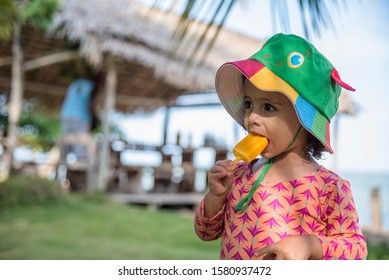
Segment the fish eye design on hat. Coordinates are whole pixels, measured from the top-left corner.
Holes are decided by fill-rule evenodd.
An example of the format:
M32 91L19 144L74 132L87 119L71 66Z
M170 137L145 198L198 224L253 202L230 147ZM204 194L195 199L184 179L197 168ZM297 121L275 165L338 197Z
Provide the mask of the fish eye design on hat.
M293 52L289 54L287 61L289 67L293 68L297 68L301 66L304 62L304 55L298 52Z
M256 87L262 90L272 92L281 92L290 99L294 106L298 117L302 126L318 139L324 145L328 152L333 153L330 143L330 122L338 110L341 87L352 91L356 90L342 81L336 69L311 43L296 35L278 33L267 40L260 50L247 59L238 61L224 63L217 71L215 81L216 91L221 102L227 111L240 125L244 126L244 121L245 107L244 109L242 74Z

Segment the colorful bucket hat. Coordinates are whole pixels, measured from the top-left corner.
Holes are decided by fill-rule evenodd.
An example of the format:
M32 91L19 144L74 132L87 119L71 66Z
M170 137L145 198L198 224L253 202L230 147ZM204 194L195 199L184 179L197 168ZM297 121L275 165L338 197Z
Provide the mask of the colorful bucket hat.
M216 76L216 90L220 100L227 111L240 125L244 126L244 116L245 112L243 91L242 74L256 87L265 91L275 91L283 93L290 99L294 106L301 124L323 144L329 153L333 153L330 143L330 121L338 110L341 87L352 91L356 90L342 81L337 71L327 59L310 43L299 36L279 33L270 38L259 51L246 60L225 63L218 70Z

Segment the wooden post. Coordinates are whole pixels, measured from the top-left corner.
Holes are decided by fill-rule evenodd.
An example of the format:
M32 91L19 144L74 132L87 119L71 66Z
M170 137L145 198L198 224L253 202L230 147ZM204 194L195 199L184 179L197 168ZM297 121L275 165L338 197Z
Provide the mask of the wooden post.
M172 107L168 106L166 108L165 118L164 116L163 133L163 145L164 147L167 143L168 132L168 128L170 120L170 114L171 108Z
M21 44L21 25L20 21L17 21L14 26L12 49L12 70L11 90L9 106L8 127L8 138L5 146L6 148L2 157L2 168L0 176L0 181L7 179L12 168L13 157L13 153L17 145L18 135L18 126L22 108L24 71L23 68L23 52Z
M117 88L117 77L115 59L112 55L107 55L107 75L105 93L104 111L101 119L102 123L103 140L102 147L101 156L99 164L98 184L98 188L100 191L104 191L107 189L108 177L110 170L110 154L111 150L110 131L110 114L114 111L115 101L115 96Z
M372 229L375 231L381 231L382 227L381 218L381 209L379 197L379 189L377 188L373 188L371 192L372 213Z

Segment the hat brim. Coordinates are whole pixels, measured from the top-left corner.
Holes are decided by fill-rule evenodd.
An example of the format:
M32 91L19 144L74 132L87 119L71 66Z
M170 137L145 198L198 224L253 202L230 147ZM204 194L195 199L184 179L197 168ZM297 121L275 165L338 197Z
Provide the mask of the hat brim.
M215 84L217 93L220 100L227 111L240 125L244 126L244 120L245 110L244 106L243 85L241 76L242 74L255 86L259 89L266 91L273 91L280 92L287 96L293 104L301 124L323 144L329 153L333 153L330 143L330 124L328 119L319 111L302 97L286 82L272 72L259 61L252 59L238 61L225 63L217 71Z

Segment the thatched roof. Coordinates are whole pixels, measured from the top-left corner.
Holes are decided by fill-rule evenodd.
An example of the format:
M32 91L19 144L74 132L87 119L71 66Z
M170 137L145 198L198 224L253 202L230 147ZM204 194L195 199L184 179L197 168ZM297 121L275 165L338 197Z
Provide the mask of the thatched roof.
M25 62L31 61L46 55L57 54L67 50L79 49L79 56L70 61L60 62L25 72L25 97L36 97L38 101L51 107L58 108L62 103L68 86L75 77L67 74L76 72L79 77L85 77L85 61L97 67L104 67L104 56L109 53L115 56L117 63L118 83L116 95L116 107L122 111L131 112L137 108L150 109L168 104L184 92L205 91L214 89L214 79L217 68L225 61L248 57L260 47L260 41L223 29L204 62L199 63L202 50L194 59L194 63L188 66L188 54L192 45L189 41L171 55L173 45L172 36L180 18L176 15L155 11L133 0L97 0L62 0L62 10L55 16L51 32L47 34L34 30L24 28L22 39ZM9 59L12 55L10 42L1 44L0 63L0 91L9 90L11 73ZM199 23L195 23L197 29L190 32L194 35L205 27Z
M129 61L135 61L153 69L155 76L177 87L192 90L209 90L214 88L214 77L216 69L227 59L242 58L250 55L260 47L259 42L230 32L224 32L205 60L200 60L204 50L200 51L193 59L193 63L189 65L190 55L195 45L190 39L179 47L175 49L176 41L172 39L180 19L177 15L159 10L153 10L149 7L132 0L99 1L91 0L62 0L63 4L61 12L56 15L53 22L52 29L61 31L55 33L65 35L71 40L80 42L80 53L94 65L102 64L104 53L108 52ZM193 37L199 36L200 32L205 29L205 25L197 22L191 30ZM210 32L209 37L214 32ZM211 38L206 38L207 42Z

